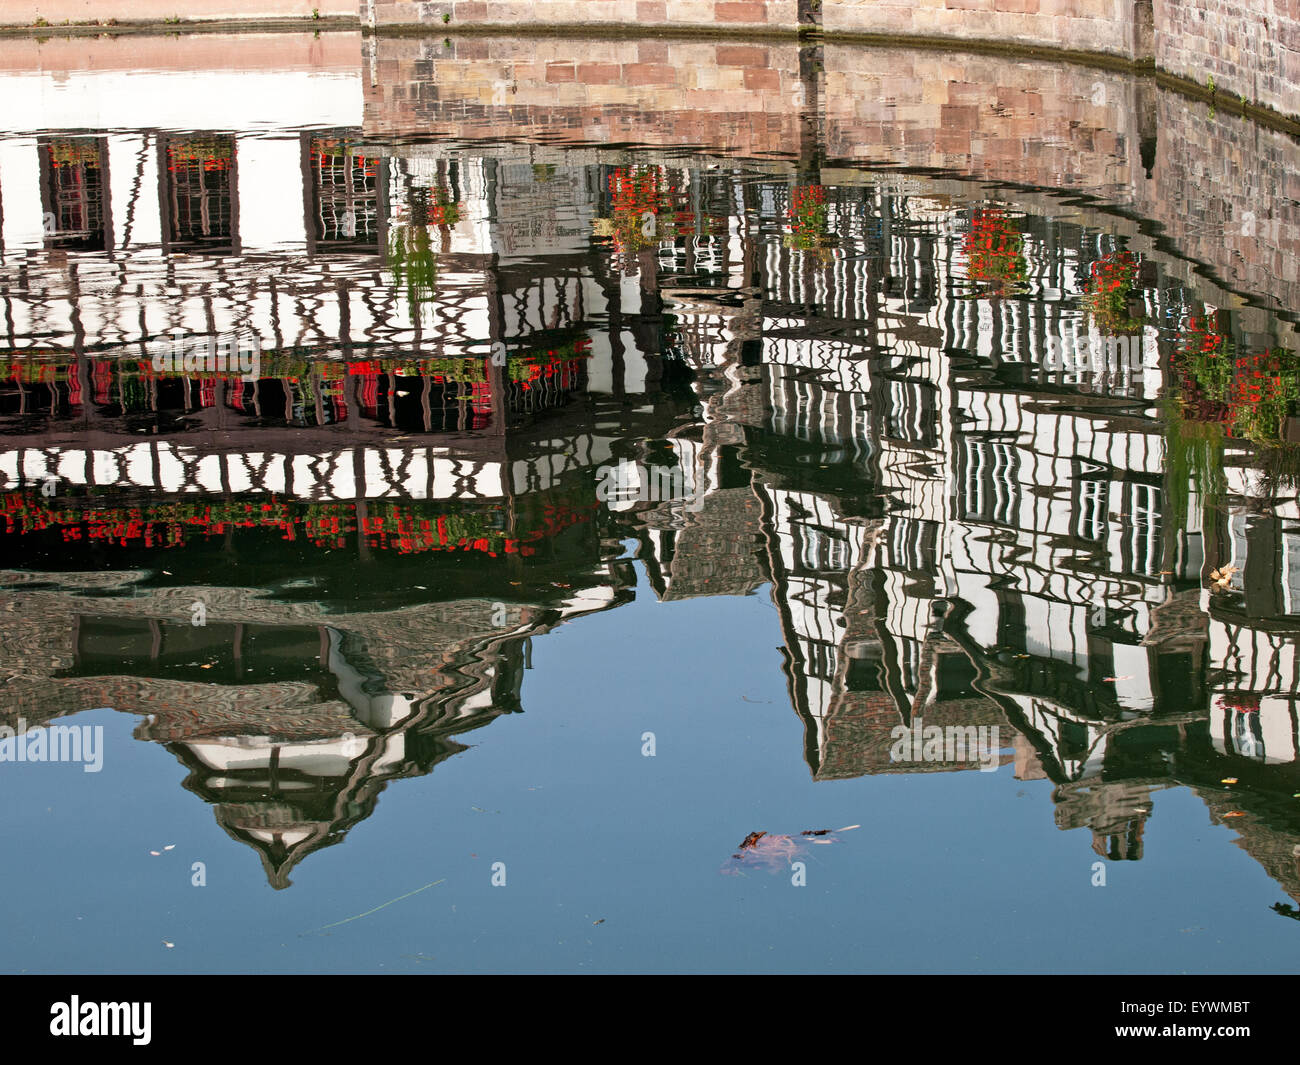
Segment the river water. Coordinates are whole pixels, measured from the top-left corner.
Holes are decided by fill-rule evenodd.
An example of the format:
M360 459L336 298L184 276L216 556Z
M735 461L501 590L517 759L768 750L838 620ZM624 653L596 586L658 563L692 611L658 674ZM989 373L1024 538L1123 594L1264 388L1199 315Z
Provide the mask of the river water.
M8 903L0 965L20 972L1281 972L1296 968L1300 895L1297 644L1300 627L1300 519L1295 500L1300 380L1293 307L1295 201L1269 177L1295 147L1256 131L1254 166L1215 185L1212 163L1241 148L1245 124L1122 76L983 57L773 46L765 56L669 55L663 72L569 77L557 42L370 40L344 35L96 44L88 62L16 41L0 46L0 90L12 104L0 130L0 678L0 886Z

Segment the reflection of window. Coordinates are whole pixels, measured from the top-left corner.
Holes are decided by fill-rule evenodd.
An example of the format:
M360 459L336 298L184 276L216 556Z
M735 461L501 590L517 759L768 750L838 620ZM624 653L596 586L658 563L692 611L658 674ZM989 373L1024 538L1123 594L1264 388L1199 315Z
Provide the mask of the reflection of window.
M1129 485L1131 524L1130 541L1131 561L1130 572L1156 575L1161 563L1160 534L1161 515L1160 504L1160 490L1157 486L1135 483Z
M967 437L964 441L962 478L964 518L1003 524L1015 524L1018 497L1018 454L1014 445L1007 441L985 440Z
M1235 513L1229 518L1228 529L1231 552L1229 563L1237 568L1231 574L1229 586L1233 591L1241 591L1244 586L1244 571L1247 563L1248 549L1248 528L1247 515L1243 513Z
M1097 542L1103 541L1106 535L1107 521L1106 507L1108 482L1096 478L1076 481L1078 497L1077 519L1075 532L1081 539Z
M377 250L379 237L379 191L384 160L353 153L345 140L318 136L309 138L307 150L310 175L309 230L319 251L344 250Z
M1233 710L1231 724L1232 743L1234 751L1243 757L1259 761L1265 761L1265 750L1259 713Z
M837 669L837 659L836 648L832 645L818 641L800 640L805 656L805 675L831 681L834 677Z
M893 379L888 381L888 397L884 403L884 435L891 439L909 443L924 448L935 448L938 443L938 414L936 389L926 382Z
M846 666L844 687L847 692L871 692L881 690L880 672L881 664L878 650L874 648L846 648L850 653Z
M1295 532L1284 532L1282 540L1285 605L1286 614L1300 614L1300 535Z
M902 684L905 691L915 691L919 688L920 678L921 646L918 640L903 637L899 642L899 662Z
M163 238L168 250L230 255L235 249L237 197L235 191L235 143L233 135L193 134L184 136L160 136L160 151L162 160Z
M803 529L802 562L807 569L814 572L847 570L848 566L848 542L837 532L806 525Z
M110 246L105 195L107 184L107 154L104 140L93 137L41 139L41 188L47 246L72 250L105 250Z

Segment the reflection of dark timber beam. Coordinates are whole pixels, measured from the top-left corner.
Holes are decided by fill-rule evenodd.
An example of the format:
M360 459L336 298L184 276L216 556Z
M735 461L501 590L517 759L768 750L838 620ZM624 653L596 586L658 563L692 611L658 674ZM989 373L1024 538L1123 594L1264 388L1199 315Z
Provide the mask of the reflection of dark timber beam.
M804 758L815 780L821 768L821 753L817 741L817 727L807 703L805 689L797 683L797 659L798 635L787 596L782 594L788 587L788 575L782 566L780 548L777 536L777 517L775 503L765 483L753 479L751 489L760 505L759 527L763 541L763 548L759 555L760 565L771 584L772 599L778 615L783 644L781 650L788 697L804 728Z
M824 50L821 44L800 44L798 51L799 74L802 102L799 118L798 180L802 184L820 184L820 172L825 156L821 115L821 74L824 68ZM811 0L799 0L801 26L805 21L802 12L811 5ZM818 2L815 17L819 22L821 6Z
M1034 749L1045 772L1055 785L1064 785L1072 782L1058 761L1055 749L1029 722L1013 699L996 689L992 682L992 674L982 649L969 634L964 621L974 608L970 604L960 601L952 601L941 625L942 631L964 651L978 675L971 683L972 688L995 704L1004 714L1013 729L1025 737Z
M356 519L358 560L365 564L371 561L371 550L365 531L368 514L368 503L366 493L364 457L364 450L360 448L353 448L354 489L354 502ZM352 390L355 394L355 385Z
M1134 95L1139 136L1139 157L1147 179L1152 178L1156 160L1158 131L1158 109L1157 105L1158 87L1153 78L1141 78L1136 80L1134 88ZM1151 0L1145 0L1146 9L1149 15L1151 9ZM1138 7L1145 1L1138 0Z
M505 392L505 367L497 365L498 353L504 350L504 316L503 287L499 255L493 250L489 265L485 272L485 292L489 315L489 337L490 355L487 367L492 410L490 431L493 437L504 438L507 431L507 412ZM491 230L495 231L498 214L497 198L500 190L496 160L484 160L486 184L488 220ZM461 403L462 413L467 405Z

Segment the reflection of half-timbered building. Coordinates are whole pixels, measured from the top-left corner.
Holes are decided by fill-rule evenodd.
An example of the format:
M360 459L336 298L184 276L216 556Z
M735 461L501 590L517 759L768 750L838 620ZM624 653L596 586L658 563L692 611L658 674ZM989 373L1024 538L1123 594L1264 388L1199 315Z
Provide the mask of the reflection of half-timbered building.
M144 716L136 737L165 745L191 772L184 785L212 805L224 830L257 850L273 887L287 887L291 869L318 847L339 843L349 829L370 815L388 782L429 773L440 761L464 749L457 736L521 708L522 673L530 664L530 638L567 618L616 605L627 595L616 573L595 573L543 607L464 599L362 614L324 612L314 604L289 605L234 589L207 587L146 591L120 583L73 578L58 590L26 588L24 575L7 573L4 617L5 722L35 727L88 706L106 706ZM194 625L193 603L205 604L204 624Z
M909 722L1012 725L1018 772L1056 779L1061 828L1090 827L1098 855L1139 858L1149 789L1166 785L1176 764L1205 755L1184 737L1209 725L1217 750L1263 753L1295 757L1293 629L1230 638L1197 589L1209 567L1202 518L1206 502L1168 455L1164 429L1147 414L1161 400L1161 331L1152 325L1116 343L1064 298L1085 274L1097 239L1073 226L1025 226L1025 280L1043 299L978 298L952 235L964 209L882 182L879 191L830 190L828 231L841 243L842 255L792 248L779 235L792 216L781 190L747 190L718 261L717 287L757 291L745 301L713 301L697 266L683 283L661 282L701 381L711 380L708 408L744 425L732 465L763 471L750 487L763 514L763 572L771 579L783 626L792 702L807 724L807 758L816 777L953 766L890 765L890 728ZM1261 701L1208 698L1207 670L1222 669L1228 647L1260 656L1243 674L1281 693ZM1277 566L1258 518L1249 542L1265 555L1256 600L1273 616L1286 612L1285 533ZM1166 294L1148 262L1142 276L1145 320L1161 322ZM769 435L786 442L784 465L770 463ZM883 496L883 512L854 492L863 482ZM665 571L685 567L679 530ZM646 546L658 552L665 534L651 529ZM1244 571L1245 546L1232 557Z

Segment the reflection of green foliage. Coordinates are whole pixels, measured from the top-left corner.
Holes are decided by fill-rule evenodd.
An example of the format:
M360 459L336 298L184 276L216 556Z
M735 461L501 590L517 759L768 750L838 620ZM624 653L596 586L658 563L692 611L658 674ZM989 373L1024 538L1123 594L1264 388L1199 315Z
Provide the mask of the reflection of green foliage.
M86 138L59 138L49 144L48 149L53 164L57 167L83 165L98 167L99 161L99 142Z
M1190 481L1208 498L1224 490L1222 463L1225 439L1250 440L1256 447L1252 465L1262 474L1258 495L1269 499L1283 489L1300 486L1300 446L1284 441L1285 425L1300 398L1300 358L1280 347L1254 354L1243 354L1231 337L1206 325L1199 317L1190 319L1173 365L1178 375L1177 398L1167 406L1168 467L1172 476L1173 514L1185 519L1187 487Z
M1236 372L1230 397L1235 411L1234 434L1262 444L1281 446L1284 423L1300 396L1300 362L1293 353L1281 348L1274 348L1267 352L1236 360Z
M1300 446L1288 443L1280 443L1260 448L1256 456L1256 463L1262 474L1261 497L1268 499L1274 498L1284 490L1293 490L1300 486Z
M1224 431L1219 423L1188 420L1179 401L1165 403L1166 441L1167 445L1166 468L1169 474L1171 516L1179 528L1186 528L1189 517L1189 489L1193 486L1202 500L1218 498L1224 489L1223 461Z
M419 363L416 372L420 376L436 376L448 381L460 383L484 383L487 379L483 358L458 359L450 358L425 359Z
M1013 295L1023 291L1028 276L1024 236L1020 230L1018 220L999 207L982 207L974 210L963 238L962 249L967 261L966 270L967 278L974 283L972 295L976 297Z
M138 411L146 409L149 404L149 389L145 381L137 375L120 375L119 380L119 388L122 399L122 406L125 411Z
M396 288L404 288L410 307L412 324L416 323L423 305L431 301L435 295L437 279L437 259L428 230L424 225L414 226L395 226L390 232L388 242L388 257Z
M1185 410L1199 421L1218 421L1235 437L1268 447L1282 446L1283 425L1300 399L1300 360L1289 350L1280 347L1245 356L1229 337L1202 331L1193 335L1193 343L1175 357L1175 366L1180 375L1180 394Z
M1144 323L1142 318L1130 316L1129 302L1137 283L1139 266L1138 258L1128 251L1117 250L1092 263L1088 282L1081 298L1082 305L1092 318L1098 329L1105 335L1134 335L1140 332Z
M507 364L507 378L513 382L531 382L543 376L549 376L571 361L590 357L590 341L584 333L553 344L544 344L510 355Z
M829 217L824 188L819 185L797 186L792 189L790 206L787 213L792 228L785 241L786 246L799 250L810 251L823 248L830 243L829 230Z

